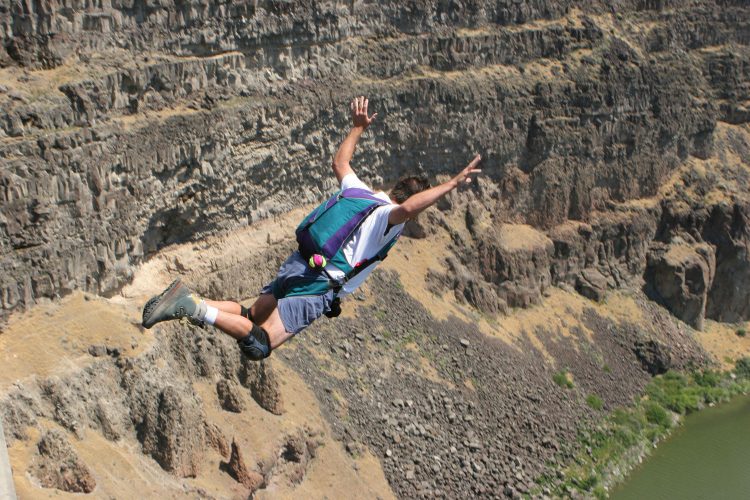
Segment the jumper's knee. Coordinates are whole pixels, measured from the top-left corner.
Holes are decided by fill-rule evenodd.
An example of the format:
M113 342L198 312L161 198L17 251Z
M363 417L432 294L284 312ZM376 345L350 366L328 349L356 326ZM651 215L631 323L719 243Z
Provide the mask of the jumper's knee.
M252 317L250 309L245 307L245 306L240 305L241 309L241 311L240 315L244 317L245 317L251 321L253 321L253 317Z
M251 330L247 336L240 340L237 341L243 353L252 360L257 361L267 358L271 352L271 348L268 335L265 329L259 326L254 324Z

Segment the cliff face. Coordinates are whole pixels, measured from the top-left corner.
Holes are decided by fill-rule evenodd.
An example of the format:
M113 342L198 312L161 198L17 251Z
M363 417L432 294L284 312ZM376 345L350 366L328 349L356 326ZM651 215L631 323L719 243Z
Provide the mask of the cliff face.
M306 469L318 447L315 435L295 424L312 416L338 440L320 460L352 480L337 483L343 497L349 484L365 485L361 497L391 494L384 480L365 482L350 460L365 447L380 457L392 491L401 496L539 494L535 480L572 456L577 426L593 425L603 416L584 402L591 394L603 400L605 411L629 404L653 374L708 362L689 327L704 328L705 318L731 322L750 320L750 9L745 1L582 1L242 2L0 1L0 321L47 298L69 297L41 307L0 337L0 396L13 459L40 482L112 493L122 484L97 466L127 444L147 479L134 474L133 496L190 492L204 497L204 484L239 495L258 488L300 496L331 487L329 477ZM406 172L420 172L438 180L462 167L476 151L483 154L483 174L473 186L453 193L420 218L363 292L345 303L345 315L335 322L322 320L265 365L247 365L228 339L169 325L153 337L134 326L141 303L179 273L206 297L251 298L293 246L291 230L305 208L336 188L329 163L348 125L348 99L365 94L379 117L360 144L353 168L367 181L384 187ZM322 407L293 404L310 388ZM273 424L273 440L251 426L257 421ZM57 346L46 353L30 352L26 342ZM570 390L552 382L560 373L574 381ZM68 462L72 476L58 475L54 464ZM232 447L220 428L239 429ZM83 299L77 290L116 297ZM278 369L293 384L276 384ZM26 477L23 491L39 492ZM656 302L684 321L673 321ZM297 382L288 366L306 377Z
M360 148L356 170L371 182L388 183L405 171L419 170L433 176L452 172L475 152L484 153L484 172L497 191L491 205L495 223L516 222L550 230L569 219L592 225L555 242L551 256L552 279L585 289L591 278L612 288L644 274L648 244L656 233L666 238L675 225L692 227L700 221L683 221L668 208L630 215L613 212L613 204L653 195L689 158L711 158L718 121L743 126L748 120L748 14L745 2L617 2L548 2L540 0L496 2L106 2L102 4L4 1L0 6L0 62L3 66L0 93L0 224L3 273L0 297L3 313L79 288L107 294L127 283L134 266L163 245L246 224L319 198L334 187L327 166L346 125L347 101L352 94L367 94L379 118ZM747 267L747 203L732 200L715 215L727 220L724 234L709 234L697 227L697 240L717 247L715 283L737 280L722 268ZM747 318L749 313L738 306L727 314L711 303L711 291L707 312L718 319Z

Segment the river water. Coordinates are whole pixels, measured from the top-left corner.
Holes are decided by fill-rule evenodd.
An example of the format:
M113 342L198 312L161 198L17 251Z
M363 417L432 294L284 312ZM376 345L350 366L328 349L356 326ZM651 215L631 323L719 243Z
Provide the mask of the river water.
M750 499L750 396L741 396L728 403L704 410L685 418L683 425L657 447L645 462L634 470L625 483L612 492L611 499L618 500L678 499L682 500L699 499L711 500Z

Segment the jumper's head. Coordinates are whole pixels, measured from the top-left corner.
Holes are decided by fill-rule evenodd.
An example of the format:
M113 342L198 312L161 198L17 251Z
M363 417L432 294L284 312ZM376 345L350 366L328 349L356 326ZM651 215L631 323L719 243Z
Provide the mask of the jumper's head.
M410 196L430 188L430 185L426 177L422 176L406 176L399 179L390 192L390 198L397 203L400 204L407 200Z

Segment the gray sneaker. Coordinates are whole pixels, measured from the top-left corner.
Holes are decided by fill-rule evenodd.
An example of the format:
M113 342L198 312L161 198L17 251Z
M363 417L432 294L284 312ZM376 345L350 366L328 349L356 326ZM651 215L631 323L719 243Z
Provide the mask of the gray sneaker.
M142 320L142 325L148 329L160 322L170 320L185 318L194 323L200 323L192 318L200 301L200 299L186 286L178 278L169 285L160 295L152 297L144 306Z

